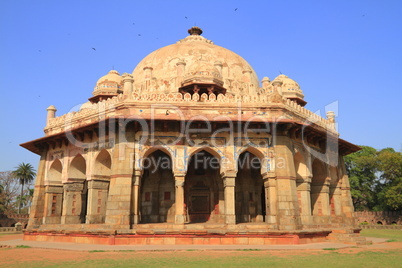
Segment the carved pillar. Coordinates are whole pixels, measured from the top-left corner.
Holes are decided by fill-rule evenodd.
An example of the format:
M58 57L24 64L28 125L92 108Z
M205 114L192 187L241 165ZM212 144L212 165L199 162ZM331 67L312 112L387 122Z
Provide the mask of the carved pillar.
M341 187L331 185L330 188L330 192L332 196L331 204L331 215L339 216L342 214L341 199ZM332 213L332 207L333 205L333 209L334 213Z
M137 169L134 173L133 179L132 192L132 224L135 224L133 225L140 223L140 215L139 210L140 194L141 174L142 173L138 170Z
M311 199L310 195L311 187L311 176L304 176L302 180L298 181L297 182L297 192L299 200L300 215L302 223L305 224L309 224L311 220Z
M112 173L111 171L108 199L106 209L106 215L105 224L116 225L120 228L130 228L131 222L131 210L132 184L134 170L133 165L134 147L133 143L126 140L126 135L133 138L134 134L129 132L134 130L132 129L126 131L124 122L119 123L119 131L118 140L113 148L112 165Z
M45 187L45 205L43 223L46 224L59 224L61 223L61 219L63 203L63 186L61 185L48 185L46 186Z
M107 201L108 197L109 179L107 178L102 179L96 178L88 181L88 199L86 221L87 224L100 224L105 222L106 212Z
M340 156L339 159L339 172L341 180L341 202L342 212L345 217L345 223L354 224L354 220L353 216L354 210L353 204L350 191L350 187L348 175L347 176L345 164L342 156Z
M276 165L275 169L277 185L278 209L278 223L279 229L286 230L290 230L301 229L301 224L299 208L297 197L296 182L296 175L292 150L292 142L290 138L286 136L286 130L274 137L276 143L274 147L275 153L275 161Z
M61 221L62 224L77 224L81 223L80 218L82 201L81 199L81 195L83 188L83 182L74 182L70 183L65 183L63 186L64 191L63 200L63 205Z
M320 195L322 207L322 215L326 216L330 216L330 208L329 191L329 182L325 182L327 183L324 183L323 187L322 187Z
M131 96L133 91L133 84L134 80L132 75L127 73L124 73L123 76L124 87L123 90L124 94L128 96Z
M44 214L45 198L45 188L44 183L46 164L47 149L45 149L41 152L41 156L37 173L34 190L34 195L32 201L27 229L29 230L39 228L39 226L43 221Z
M175 174L175 224L184 224L185 220L184 201L184 184L185 174Z
M236 172L226 172L222 174L222 175L224 186L225 211L225 220L226 224L236 224L235 207L235 184Z
M274 172L269 172L263 175L264 182L265 198L265 206L266 206L265 210L266 212L265 219L265 223L273 225L273 228L277 228L277 183L276 178Z

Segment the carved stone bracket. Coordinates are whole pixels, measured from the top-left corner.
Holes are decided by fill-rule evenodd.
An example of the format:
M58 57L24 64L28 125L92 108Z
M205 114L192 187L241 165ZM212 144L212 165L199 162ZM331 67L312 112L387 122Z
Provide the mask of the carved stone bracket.
M48 193L52 193L59 194L57 193L62 194L63 192L63 185L56 186L48 185L47 187L46 185L45 192Z
M76 183L67 183L63 184L63 187L65 191L74 192L79 192L83 190L84 184L79 182L74 182Z
M109 186L109 182L108 181L104 181L92 180L93 181L89 181L88 188L90 189L94 189L107 190Z

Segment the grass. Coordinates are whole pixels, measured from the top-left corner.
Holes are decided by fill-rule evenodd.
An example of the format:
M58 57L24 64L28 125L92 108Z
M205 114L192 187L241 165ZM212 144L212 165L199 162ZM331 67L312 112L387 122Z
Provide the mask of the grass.
M32 248L30 246L24 245L17 245L16 248Z
M323 260L326 267L396 267L402 263L402 256L399 249L379 252L370 251L360 252L356 254L342 253L335 251L330 251L326 253L320 254L293 255L280 257L268 252L261 254L261 252L249 252L239 253L235 256L231 255L211 253L211 255L205 254L196 255L191 252L164 252L156 255L150 254L141 254L123 253L114 259L107 258L100 254L98 259L90 260L59 261L52 264L48 262L41 261L35 262L28 262L30 267L97 267L178 267L248 267L307 267L311 268L318 267L323 267ZM21 265L28 264L28 263L18 263Z
M394 241L388 241L390 242L402 242L402 230L390 229L364 229L361 232L361 236L372 237L382 238L392 240Z

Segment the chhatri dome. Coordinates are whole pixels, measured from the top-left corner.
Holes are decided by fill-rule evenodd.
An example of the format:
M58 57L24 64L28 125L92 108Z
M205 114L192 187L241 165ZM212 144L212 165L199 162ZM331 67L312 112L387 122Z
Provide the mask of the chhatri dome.
M93 96L89 99L92 104L115 96L124 91L124 77L128 75L134 80L132 88L133 92L138 94L151 93L196 93L200 94L207 93L236 95L236 94L252 96L259 95L270 95L273 91L275 82L279 86L278 93L287 98L294 101L303 106L305 105L304 96L297 82L282 74L271 81L267 77L263 78L261 87L256 73L248 62L239 55L232 51L215 44L201 35L203 31L198 27L193 27L187 31L190 35L174 44L157 49L142 59L132 72L132 76L126 74L120 75L116 70L112 70L98 80L94 89Z
M249 88L253 91L249 94L256 92L259 87L258 79L256 73L247 61L237 54L223 47L216 45L211 41L202 36L202 30L197 27L193 27L188 31L190 35L174 44L163 47L149 54L137 65L132 74L135 80L135 87L143 87L144 81L151 81L158 88L163 87L165 91L173 92L177 92L177 86L181 86L178 80L196 75L213 77L222 82L224 87L228 92L235 93L241 88Z

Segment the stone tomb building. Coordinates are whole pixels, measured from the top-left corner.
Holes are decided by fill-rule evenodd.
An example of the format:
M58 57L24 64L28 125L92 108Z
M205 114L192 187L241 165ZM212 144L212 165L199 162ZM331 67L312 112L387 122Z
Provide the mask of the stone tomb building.
M340 139L335 126L334 113L330 112L323 118L304 108L306 101L298 83L283 74L271 80L265 76L260 83L252 67L239 55L204 38L200 28L194 27L189 30L190 35L174 44L158 49L147 56L137 65L132 73L119 74L115 69L99 79L89 100L77 111L56 117L56 107L49 106L44 137L22 144L23 147L39 155L40 159L29 223L25 233L25 239L35 240L117 244L154 243L171 244L224 243L302 243L322 240L335 228L350 228L353 224L353 208L343 156L359 150L357 146Z

